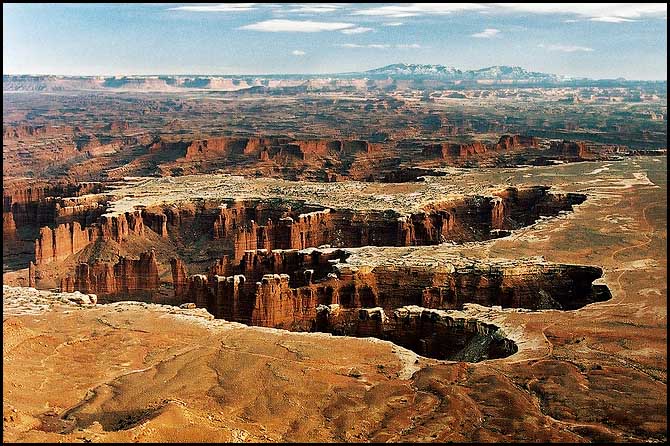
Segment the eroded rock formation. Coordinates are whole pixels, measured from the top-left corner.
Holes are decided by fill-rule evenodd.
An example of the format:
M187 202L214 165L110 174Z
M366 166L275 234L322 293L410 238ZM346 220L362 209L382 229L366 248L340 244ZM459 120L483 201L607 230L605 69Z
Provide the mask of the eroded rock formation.
M140 254L139 259L129 259L121 257L116 264L97 262L91 265L84 263L77 265L74 278L67 276L61 280L61 291L75 290L107 297L150 297L159 289L160 283L158 272L158 265L154 250Z
M15 239L17 234L16 233L16 224L12 212L3 212L3 239Z
M28 226L42 226L55 223L56 216L60 216L58 210L62 207L76 204L73 200L63 200L59 197L77 197L88 194L99 193L103 186L99 183L79 183L38 181L32 180L17 180L3 186L3 213L11 213L17 227ZM88 203L93 203L94 199L86 201L78 201L76 205L84 205ZM99 202L95 201L96 207Z
M550 149L552 153L564 159L573 160L589 159L593 157L589 151L585 142L579 141L571 141L563 140L561 141L551 141L550 145Z
M71 224L67 223L58 226L53 230L48 227L43 227L40 231L40 235L35 244L35 263L39 265L61 260L79 251L90 244L95 239L95 233L93 228L82 228L78 221Z
M182 299L188 290L188 275L185 264L182 259L177 258L171 259L171 266L173 286L176 299Z
M382 308L360 309L344 309L337 305L322 305L317 308L316 330L341 335L361 337L374 337L387 340L410 349L424 356L459 361L478 362L482 360L506 357L517 351L517 346L513 341L507 338L504 332L494 325L475 318L460 317L444 311L427 309L415 306L405 306L387 313Z
M314 327L316 306L337 304L344 308L365 308L380 307L387 311L409 305L438 309L461 309L466 303L517 308L540 309L575 309L592 302L610 299L609 291L606 286L593 285L593 281L602 276L602 270L596 267L554 264L536 260L499 262L478 262L455 258L453 262L431 267L383 265L372 268L358 267L341 262L341 254L334 250L322 252L313 249L311 253L292 251L270 254L266 252L248 253L247 259L263 259L249 270L250 281L243 274L235 274L225 277L214 273L220 271L237 273L248 269L246 261L235 264L226 259L215 264L208 276L200 274L189 277L187 287L179 285L179 297L182 302L192 302L206 308L218 317L263 326L308 330ZM180 277L179 262L173 262L173 277ZM291 275L281 272L289 264L297 266ZM328 259L328 268L320 257ZM282 261L266 261L283 257ZM255 281L260 273L264 273L260 280ZM293 258L293 262L282 262ZM314 273L319 264L321 269Z
M306 160L314 156L327 156L352 155L358 153L372 153L380 150L381 144L360 140L296 140L285 137L213 137L207 139L172 142L160 140L154 141L150 147L150 151L154 153L164 151L183 150L183 161L214 159L241 158L255 159L263 161L272 160L280 160L293 157L297 159Z
M479 141L468 143L439 143L426 145L422 152L425 157L434 158L436 157L445 160L453 160L459 158L466 158L478 155L484 154L490 151L510 151L522 148L537 147L539 143L538 139L530 136L514 135L502 135L497 144L491 144Z
M54 229L47 227L41 227L39 237L35 242L35 264L42 264L62 260L80 251L87 246L99 239L106 240L112 240L119 243L127 240L130 234L141 236L144 232L144 228L141 211L135 211L116 215L104 215L100 217L99 222L95 223L88 227L83 227L77 222L60 224Z
M510 188L495 193L491 196L468 196L429 204L421 211L403 215L394 211L335 209L312 206L300 201L268 200L229 200L222 202L192 202L164 207L145 208L137 218L163 237L184 245L203 239L210 239L209 248L230 256L237 263L245 256L245 251L287 249L302 249L324 245L339 247L382 246L410 246L439 244L447 241L460 242L489 239L505 234L494 230L513 230L531 224L542 216L550 216L572 209L573 205L583 202L586 196L578 194L551 194L548 187L533 187L521 189ZM123 237L112 238L120 242Z
M63 128L45 125L3 125L3 139L15 139L60 133L63 133Z

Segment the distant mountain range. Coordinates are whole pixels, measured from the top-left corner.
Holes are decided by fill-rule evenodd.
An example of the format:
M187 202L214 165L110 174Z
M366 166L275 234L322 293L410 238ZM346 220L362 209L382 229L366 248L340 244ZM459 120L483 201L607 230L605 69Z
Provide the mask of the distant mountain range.
M469 70L463 71L459 69L442 65L422 64L408 64L398 63L366 71L361 74L367 74L373 76L406 77L416 77L435 78L445 80L469 80L473 81L482 80L501 80L518 81L541 82L558 82L568 79L564 77L552 74L528 71L523 68L516 66L493 66L476 70Z
M425 87L424 81L431 80L433 87L439 85L448 88L466 88L480 86L493 88L497 85L538 86L564 85L569 86L623 86L638 82L621 79L597 80L585 78L577 78L530 71L518 66L494 66L473 70L463 70L442 65L398 63L361 72L326 74L209 75L145 75L123 76L67 76L45 75L3 75L3 91L65 91L88 90L178 91L189 90L238 91L249 93L307 91L332 91L342 89L360 89L381 88L387 90L402 86L394 81L402 81L402 85L420 88ZM648 83L656 85L666 85L666 81Z

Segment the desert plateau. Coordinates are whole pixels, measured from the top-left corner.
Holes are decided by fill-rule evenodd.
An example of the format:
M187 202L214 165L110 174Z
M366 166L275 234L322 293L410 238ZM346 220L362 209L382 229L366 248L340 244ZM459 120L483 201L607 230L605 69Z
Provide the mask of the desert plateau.
M3 442L415 442L498 443L667 442L667 81L665 72L641 56L638 65L620 65L616 51L597 64L613 28L628 30L633 46L666 38L666 31L649 36L667 17L667 5L597 7L547 3L545 8L507 4L388 4L260 4L209 5L151 4L25 5L3 4L5 47L29 48L32 41L23 27L36 11L54 14L36 34L46 36L53 23L71 23L74 35L88 36L93 49L105 35L120 45L101 60L74 42L66 47L83 58L29 61L13 49L3 76ZM480 60L481 47L512 48L508 42L521 24L530 30L525 38L561 72L594 72L591 76L565 75L501 64L459 69L436 63L381 63L392 51L413 60L445 60L440 44L462 49L455 60ZM226 74L237 69L204 67L219 74L199 74L187 61L206 59L208 45L185 44L197 22L207 36L216 29L246 45L267 44L253 60L224 48L226 67L291 74ZM121 46L142 24L149 34L157 22L175 29L166 42ZM566 37L564 28L587 23L593 31L571 34L584 42L569 47L533 40L536 31ZM153 63L151 72L172 72L159 63L172 38L180 74L141 74L141 60ZM420 20L423 42L378 43L382 36L397 37ZM310 44L326 49L333 59L315 69ZM443 24L475 26L453 42ZM88 73L91 62L123 74ZM91 22L101 27L96 38L79 28ZM667 61L666 41L649 52ZM293 70L276 61L283 52L296 63ZM113 23L130 35L115 34Z

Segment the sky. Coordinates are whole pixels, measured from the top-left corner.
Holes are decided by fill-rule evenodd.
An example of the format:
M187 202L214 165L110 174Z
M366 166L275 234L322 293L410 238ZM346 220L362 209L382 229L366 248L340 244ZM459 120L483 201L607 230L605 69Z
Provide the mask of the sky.
M520 66L529 70L577 77L667 80L667 4L610 4L434 3L342 4L319 3L301 4L270 3L198 4L3 4L3 74L110 75L183 74L254 74L331 73L361 71L395 63L440 64L466 70L498 65Z

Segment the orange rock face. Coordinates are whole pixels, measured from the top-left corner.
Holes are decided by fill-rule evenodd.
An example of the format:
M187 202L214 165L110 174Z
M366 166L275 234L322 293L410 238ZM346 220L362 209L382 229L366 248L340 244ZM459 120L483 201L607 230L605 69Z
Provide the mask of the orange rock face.
M28 280L28 286L33 288L36 286L35 267L34 263L31 261L29 265Z
M8 139L16 139L50 134L63 132L63 129L57 128L50 126L45 126L19 125L15 126L9 125L3 125L3 138Z
M585 142L577 141L568 141L565 140L561 141L552 141L550 144L550 150L562 158L571 159L577 158L578 159L589 158L590 154L588 150Z
M16 180L3 187L3 213L11 213L16 225L20 227L27 225L45 225L54 223L59 203L54 197L69 197L98 192L101 188L100 183L70 183L66 181L59 181Z
M489 151L510 151L523 148L533 147L537 147L539 142L537 138L519 135L502 135L497 144L488 144L480 141L462 144L452 143L431 144L423 149L423 155L432 158L437 157L446 160L452 160L456 158L467 158L483 154Z
M459 264L463 259L456 259L450 267L434 269L422 267L378 266L369 271L360 271L347 265L332 267L331 260L340 259L340 253L314 251L308 254L303 251L294 250L269 253L265 251L247 252L244 259L238 263L225 259L215 265L214 271L225 263L230 276L196 274L188 278L188 285L184 286L183 271L177 262L172 263L172 274L180 283L174 288L179 302L192 302L221 318L261 326L312 331L318 305L337 305L347 309L381 307L388 311L407 305L419 305L426 308L461 309L465 303L477 303L485 306L500 305L507 308L556 309L574 309L595 301L607 300L610 296L606 286L592 284L602 274L602 270L594 267L554 264L535 261L495 262L479 267L473 264Z
M127 239L130 233L141 236L144 232L144 225L141 212L139 211L133 211L135 212L109 216L102 216L100 220L100 233L103 240L113 240L117 242L121 242Z
M234 269L236 265L231 261L230 257L226 255L219 259L215 261L214 265L210 266L209 274L212 276L216 275L223 276L229 276L234 274ZM246 252L245 255L246 258Z
M119 243L125 241L131 233L140 236L144 234L144 226L141 211L111 216L101 216L98 222L83 228L79 222L59 224L54 230L48 227L42 227L38 238L35 242L35 264L41 264L64 259L70 255L78 252L98 239L111 240Z
M330 140L326 139L308 140L294 140L284 137L258 137L250 138L228 137L215 137L189 142L174 142L156 141L150 147L150 152L155 153L161 151L180 150L184 152L183 161L201 160L252 159L263 161L274 160L278 162L284 162L291 159L302 160L309 160L313 158L332 156L332 157L349 156L359 153L374 153L381 150L383 145L362 140Z
M125 297L132 296L149 297L158 290L160 283L158 272L158 265L154 251L149 251L141 254L139 259L129 259L121 257L116 264L106 263L96 263L92 265L82 263L77 266L73 283L69 276L62 280L61 285L62 290L71 289L85 293L92 293L103 296Z
M74 292L75 290L75 279L69 275L67 275L67 276L61 279L60 286L60 290L63 292Z
M16 238L16 225L13 216L13 212L3 212L3 239L12 239Z
M79 251L95 240L95 228L82 228L79 222L60 224L53 230L47 226L40 229L40 236L35 242L35 264L43 264L64 259L70 255Z
M537 147L539 143L538 139L534 137L519 135L502 135L499 140L495 147L495 150L502 151L508 151L517 149L522 148L533 147Z
M254 304L251 317L251 325L270 327L291 328L298 326L310 325L316 318L316 310L318 299L315 290L309 287L293 289L289 285L289 276L285 274L264 275L260 283L256 283L256 291L254 297Z
M188 275L185 264L182 260L178 258L171 259L171 267L173 283L174 292L177 299L182 299L185 294L187 290L188 284Z
M301 214L297 218L287 217L280 218L276 224L269 217L262 226L249 218L257 211L252 209L252 213L248 213L246 205L242 203L237 203L232 207L221 208L213 223L212 234L214 240L230 238L234 244L233 255L234 259L238 260L242 258L246 250L267 249L300 249L327 243L332 226L328 210Z

